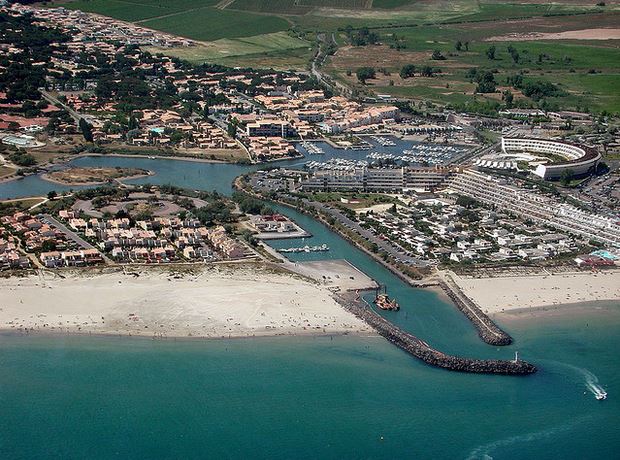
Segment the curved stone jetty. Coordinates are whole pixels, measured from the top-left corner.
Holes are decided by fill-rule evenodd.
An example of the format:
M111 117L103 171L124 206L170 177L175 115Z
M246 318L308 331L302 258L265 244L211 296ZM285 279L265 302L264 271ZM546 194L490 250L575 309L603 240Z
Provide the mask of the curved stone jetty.
M440 286L450 298L457 307L472 323L477 330L480 338L486 343L497 346L501 346L510 345L513 341L512 337L496 325L475 303L464 294L448 275L445 280L439 282Z
M348 295L340 296L341 304L350 312L364 321L390 342L417 358L430 365L460 372L514 375L525 375L537 372L536 366L521 360L481 360L448 355L434 349L424 341L402 330L374 311L360 298L354 299Z

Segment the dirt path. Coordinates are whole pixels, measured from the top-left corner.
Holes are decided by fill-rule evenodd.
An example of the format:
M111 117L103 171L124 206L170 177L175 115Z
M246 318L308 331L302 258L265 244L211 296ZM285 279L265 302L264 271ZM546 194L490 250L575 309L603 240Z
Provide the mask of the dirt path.
M223 0L214 6L218 9L222 9L221 10L225 9L233 3L234 3L235 0Z

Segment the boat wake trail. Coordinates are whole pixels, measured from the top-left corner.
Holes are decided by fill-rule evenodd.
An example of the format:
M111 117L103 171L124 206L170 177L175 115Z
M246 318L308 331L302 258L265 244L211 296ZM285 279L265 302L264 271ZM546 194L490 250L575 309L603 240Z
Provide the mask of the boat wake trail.
M480 459L487 460L491 460L494 458L492 455L494 451L500 448L520 444L527 443L549 438L560 433L568 431L578 424L590 417L582 417L578 419L566 424L540 431L510 437L479 446L472 450L467 457L467 460L476 460Z
M579 369L582 373L585 379L585 384L587 389L594 395L597 400L603 400L607 398L607 393L603 387L599 383L597 376L585 369Z
M607 392L599 382L599 380L597 376L588 370L584 368L582 368L568 364L554 361L554 363L567 367L573 370L577 373L584 379L584 383L587 390L591 392L597 400L603 400L607 398Z

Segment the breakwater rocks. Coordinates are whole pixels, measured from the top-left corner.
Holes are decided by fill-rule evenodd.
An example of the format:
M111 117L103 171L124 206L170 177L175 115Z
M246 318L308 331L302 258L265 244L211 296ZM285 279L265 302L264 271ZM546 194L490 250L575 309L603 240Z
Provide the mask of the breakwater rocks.
M402 330L388 321L369 307L361 298L353 298L351 292L338 297L345 309L364 321L390 342L417 358L430 365L458 372L513 375L527 375L537 372L536 366L521 360L510 361L506 360L480 360L448 355L434 349L422 340Z
M457 307L472 323L477 330L480 337L484 342L491 345L500 346L510 345L513 340L511 336L501 329L470 299L462 292L449 276L446 276L446 280L439 283L440 286Z

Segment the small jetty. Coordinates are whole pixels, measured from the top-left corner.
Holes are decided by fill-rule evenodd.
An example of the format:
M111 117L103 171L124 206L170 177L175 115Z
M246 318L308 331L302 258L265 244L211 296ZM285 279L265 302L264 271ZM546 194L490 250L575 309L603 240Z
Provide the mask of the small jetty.
M440 281L439 285L462 313L469 319L477 330L480 338L486 343L491 345L500 346L510 345L513 341L512 337L507 333L498 327L472 300L463 293L448 274L444 280Z
M307 141L303 141L301 144L304 149L309 153L307 154L315 155L319 155L324 154L324 150L316 144Z
M528 375L536 372L537 368L528 362L519 360L517 355L514 360L481 360L448 355L434 349L424 341L399 328L371 309L359 296L355 296L350 293L339 296L339 299L344 308L369 325L380 335L406 352L430 365L454 371L461 372L487 374L520 375Z
M380 145L384 147L390 147L397 146L395 142L386 137L380 136L371 136L369 137Z
M313 246L306 245L302 247L282 248L277 250L278 252L283 253L300 253L321 252L325 252L329 251L329 247L325 244Z

